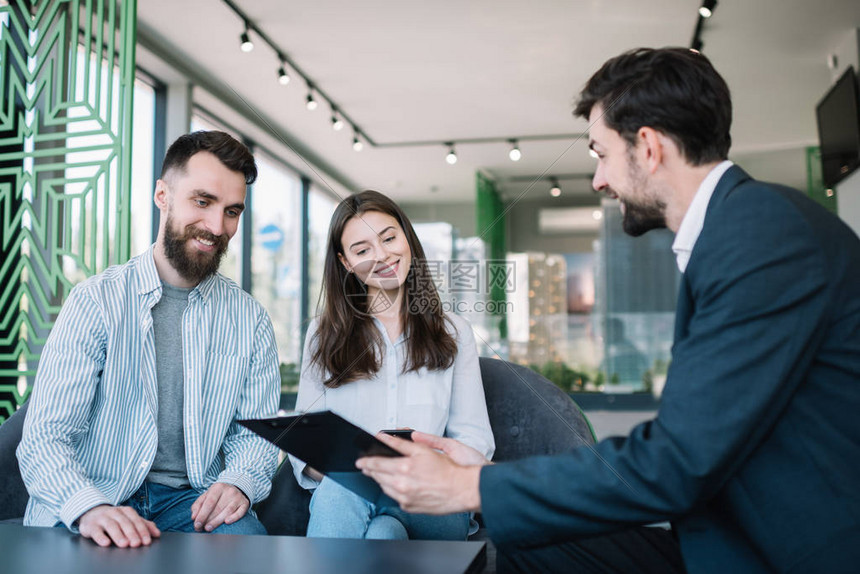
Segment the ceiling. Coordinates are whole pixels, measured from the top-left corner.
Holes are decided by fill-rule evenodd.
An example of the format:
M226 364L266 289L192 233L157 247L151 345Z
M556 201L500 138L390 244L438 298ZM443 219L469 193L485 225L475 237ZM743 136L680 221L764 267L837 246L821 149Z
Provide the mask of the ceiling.
M476 170L497 179L506 199L548 200L548 182L531 183L531 178L556 174L588 174L594 169L585 138L521 142L522 160L510 162L507 143L461 144L456 149L459 160L454 166L446 164L444 140L580 133L588 129L585 123L570 116L574 98L590 75L608 58L637 46L689 45L697 18L698 0L539 0L530 2L497 0L437 0L433 2L301 0L234 0L241 10L376 142L437 141L436 145L413 147L366 147L360 152L353 151L351 129L333 132L325 103L312 113L305 109L307 87L296 75L287 87L277 83L278 57L252 33L256 46L250 54L239 51L242 22L221 0L137 0L140 41L192 68L203 83L219 84L257 120L318 167L320 181L341 189L375 188L405 202L473 202ZM826 59L860 24L860 3L855 0L721 0L703 32L704 52L726 79L734 94L733 159L755 167L753 175L805 186L804 146L817 144L814 108L832 80ZM561 181L564 196L591 197L588 177ZM138 62L151 62L150 50L139 50Z

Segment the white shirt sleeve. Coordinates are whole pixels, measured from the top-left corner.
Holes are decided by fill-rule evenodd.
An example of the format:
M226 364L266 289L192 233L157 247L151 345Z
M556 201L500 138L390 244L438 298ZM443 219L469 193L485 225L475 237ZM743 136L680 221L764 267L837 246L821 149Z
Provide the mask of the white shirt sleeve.
M295 409L299 412L318 412L326 409L326 399L323 381L324 374L319 367L311 364L312 346L314 336L317 330L318 319L314 319L310 324L306 334L301 366L299 386ZM293 468L294 475L299 485L305 489L314 489L320 484L302 472L308 464L293 456L288 454L289 461Z
M469 322L459 316L449 315L455 327L458 351L453 368L452 386L448 421L445 431L446 436L457 440L479 451L489 459L496 449L487 411L474 333Z

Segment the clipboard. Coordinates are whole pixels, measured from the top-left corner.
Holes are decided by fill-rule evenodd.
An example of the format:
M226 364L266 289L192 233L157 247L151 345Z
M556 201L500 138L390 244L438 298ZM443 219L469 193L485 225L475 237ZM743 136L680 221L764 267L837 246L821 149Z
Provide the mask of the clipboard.
M333 412L327 411L307 413L263 419L249 419L236 421L249 429L370 502L379 505L394 505L398 504L384 494L375 480L362 474L355 466L357 459L366 456L403 456L367 432Z

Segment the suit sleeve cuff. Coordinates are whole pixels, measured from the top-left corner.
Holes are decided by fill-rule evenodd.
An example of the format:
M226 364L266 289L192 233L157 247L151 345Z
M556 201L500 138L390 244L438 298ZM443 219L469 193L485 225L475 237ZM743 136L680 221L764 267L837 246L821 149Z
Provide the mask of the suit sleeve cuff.
M59 514L60 519L73 533L78 533L78 528L76 522L84 513L93 508L100 505L111 505L111 501L100 491L97 488L90 486L74 494L61 508Z
M480 471L479 487L481 502L481 515L489 537L497 546L508 542L509 537L504 526L506 522L506 515L510 515L504 503L506 497L499 491L503 486L505 468L500 465L485 465Z

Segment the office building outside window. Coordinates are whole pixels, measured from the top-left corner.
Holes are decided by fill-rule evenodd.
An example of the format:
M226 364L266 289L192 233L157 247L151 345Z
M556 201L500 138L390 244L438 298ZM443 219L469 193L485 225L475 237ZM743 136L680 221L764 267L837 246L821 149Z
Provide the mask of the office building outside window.
M667 230L655 230L635 239L623 233L621 223L622 215L616 201L604 199L604 215L601 233L601 252L597 290L598 328L603 341L604 355L600 368L607 384L604 389L608 391L650 390L654 387L661 388L671 356L671 349L674 333L674 319L680 276L671 247L674 236Z

